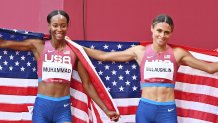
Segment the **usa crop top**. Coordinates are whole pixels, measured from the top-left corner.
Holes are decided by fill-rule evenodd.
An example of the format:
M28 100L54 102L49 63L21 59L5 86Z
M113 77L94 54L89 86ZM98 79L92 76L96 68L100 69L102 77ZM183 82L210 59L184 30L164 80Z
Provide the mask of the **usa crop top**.
M160 53L156 53L152 48L152 45L147 45L146 48L142 61L140 65L140 70L141 84L141 88L151 86L169 87L174 88L175 84L175 79L178 68L178 65L176 61L174 56L173 49L169 46L167 45L166 51Z
M50 82L67 83L71 81L71 80L73 69L73 68L75 61L75 55L68 45L67 47L67 45L61 50L57 50L54 48L52 46L50 42L51 41L47 41L46 40L45 45L43 52L40 57L41 58L37 61L38 69L38 81L41 82Z

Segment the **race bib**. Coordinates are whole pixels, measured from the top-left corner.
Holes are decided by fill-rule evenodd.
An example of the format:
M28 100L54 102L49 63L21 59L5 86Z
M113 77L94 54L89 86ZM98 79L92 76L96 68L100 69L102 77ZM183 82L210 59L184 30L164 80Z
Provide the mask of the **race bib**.
M42 80L44 80L52 78L56 78L63 79L69 81L71 80L72 72L72 64L66 64L55 62L56 63L52 62L43 62L42 69Z
M150 62L146 61L144 68L144 79L155 78L162 78L166 79L173 80L174 66L172 62L168 61L154 61Z

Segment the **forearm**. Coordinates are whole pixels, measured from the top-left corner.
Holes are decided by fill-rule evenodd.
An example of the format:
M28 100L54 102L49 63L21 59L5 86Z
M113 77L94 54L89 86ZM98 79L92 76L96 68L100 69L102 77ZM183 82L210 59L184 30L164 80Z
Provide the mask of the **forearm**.
M95 60L105 61L104 57L103 57L105 53L104 51L97 50L85 47L83 47L89 57L90 56L92 58L97 59Z
M135 60L136 56L135 53L129 50L120 51L112 52L106 52L98 50L92 49L85 47L84 48L85 50L88 55L89 56L97 60L104 61L110 61L125 62L133 60Z
M18 42L10 40L4 40L0 39L0 48L4 48L8 49L19 50L24 51L31 50L30 45L30 43L26 41L20 42Z

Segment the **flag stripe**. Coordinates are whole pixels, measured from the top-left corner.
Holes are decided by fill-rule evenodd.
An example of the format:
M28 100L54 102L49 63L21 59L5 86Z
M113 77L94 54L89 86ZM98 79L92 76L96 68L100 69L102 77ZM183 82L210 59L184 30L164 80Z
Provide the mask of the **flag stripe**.
M191 101L182 100L176 99L176 103L177 107L186 109L190 109L200 111L209 113L213 114L217 114L217 106L215 106L203 103Z
M4 86L17 87L38 87L38 83L37 79L26 79L12 78L0 78L0 86Z
M72 107L75 108L79 109L87 113L88 113L88 108L87 104L81 101L74 98L70 99L72 100Z
M128 108L126 107L118 107L119 110L121 115L125 115L136 114L137 106L128 106Z
M178 117L178 123L214 123L214 122L209 122L209 121L200 120L200 119L189 118L189 117L181 117L180 116ZM216 123L216 122L215 123Z
M31 116L32 117L30 113L28 112L17 112L19 113L13 112L0 112L0 117L1 115L0 120L1 120L5 121L3 120L7 121L8 119L8 123L10 121L14 121L27 120L31 120Z
M4 103L0 103L0 111L9 112L28 112L28 108L26 107L33 105L33 103L27 104L12 104Z
M0 95L0 103L4 103L19 104L23 104L34 103L35 99L35 96L24 96L10 95Z
M6 120L0 120L0 123L32 123L32 121L28 120L27 121L23 120L14 121Z
M212 122L216 120L217 116L216 114L212 114L205 112L195 110L189 109L177 108L178 112L177 110L178 114L178 116L183 117L187 117L195 119L199 119L202 120Z
M206 61L214 62L218 62L218 58L217 60L218 53L217 52L213 52L215 54L217 55L211 56L212 52L211 53L210 51L210 55L205 54L201 54L205 52L202 51L202 53L199 53L199 50L198 52L190 51L190 53L194 56L196 57L194 58L200 59ZM209 54L208 51L207 53Z
M84 111L77 108L71 107L71 109L73 116L86 122L89 122L89 117L86 111L85 113Z
M205 85L213 87L218 88L218 79L208 77L202 76L193 77L193 75L190 75L182 73L178 73L177 76L177 81L179 81L183 83L197 84L201 85ZM193 71L188 71L191 72L195 72Z
M204 103L216 106L218 105L218 101L217 103L218 98L216 97L206 95L202 94L199 94L186 92L175 90L175 93L176 99L191 101L197 101L203 103Z
M0 94L11 95L32 95L33 96L37 94L37 87L14 87L4 86L0 86Z
M88 122L84 120L83 121L81 117L81 119L77 117L73 116L72 119L74 119L73 122L78 123L90 123L92 122ZM73 109L72 108L72 110L73 110Z
M207 96L217 97L217 95L218 89L213 87L203 85L191 84L187 83L177 82L175 88L176 90L180 90L180 91L193 93L200 94L204 94L205 96L209 95ZM208 93L209 92L211 93Z

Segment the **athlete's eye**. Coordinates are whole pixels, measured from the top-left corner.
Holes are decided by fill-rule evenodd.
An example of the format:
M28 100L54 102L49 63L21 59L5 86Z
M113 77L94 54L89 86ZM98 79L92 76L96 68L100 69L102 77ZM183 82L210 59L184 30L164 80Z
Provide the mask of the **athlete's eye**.
M160 33L163 31L161 29L157 29L157 32Z
M55 28L57 28L59 26L56 24L51 25Z
M171 33L169 31L165 31L165 35L169 35Z

